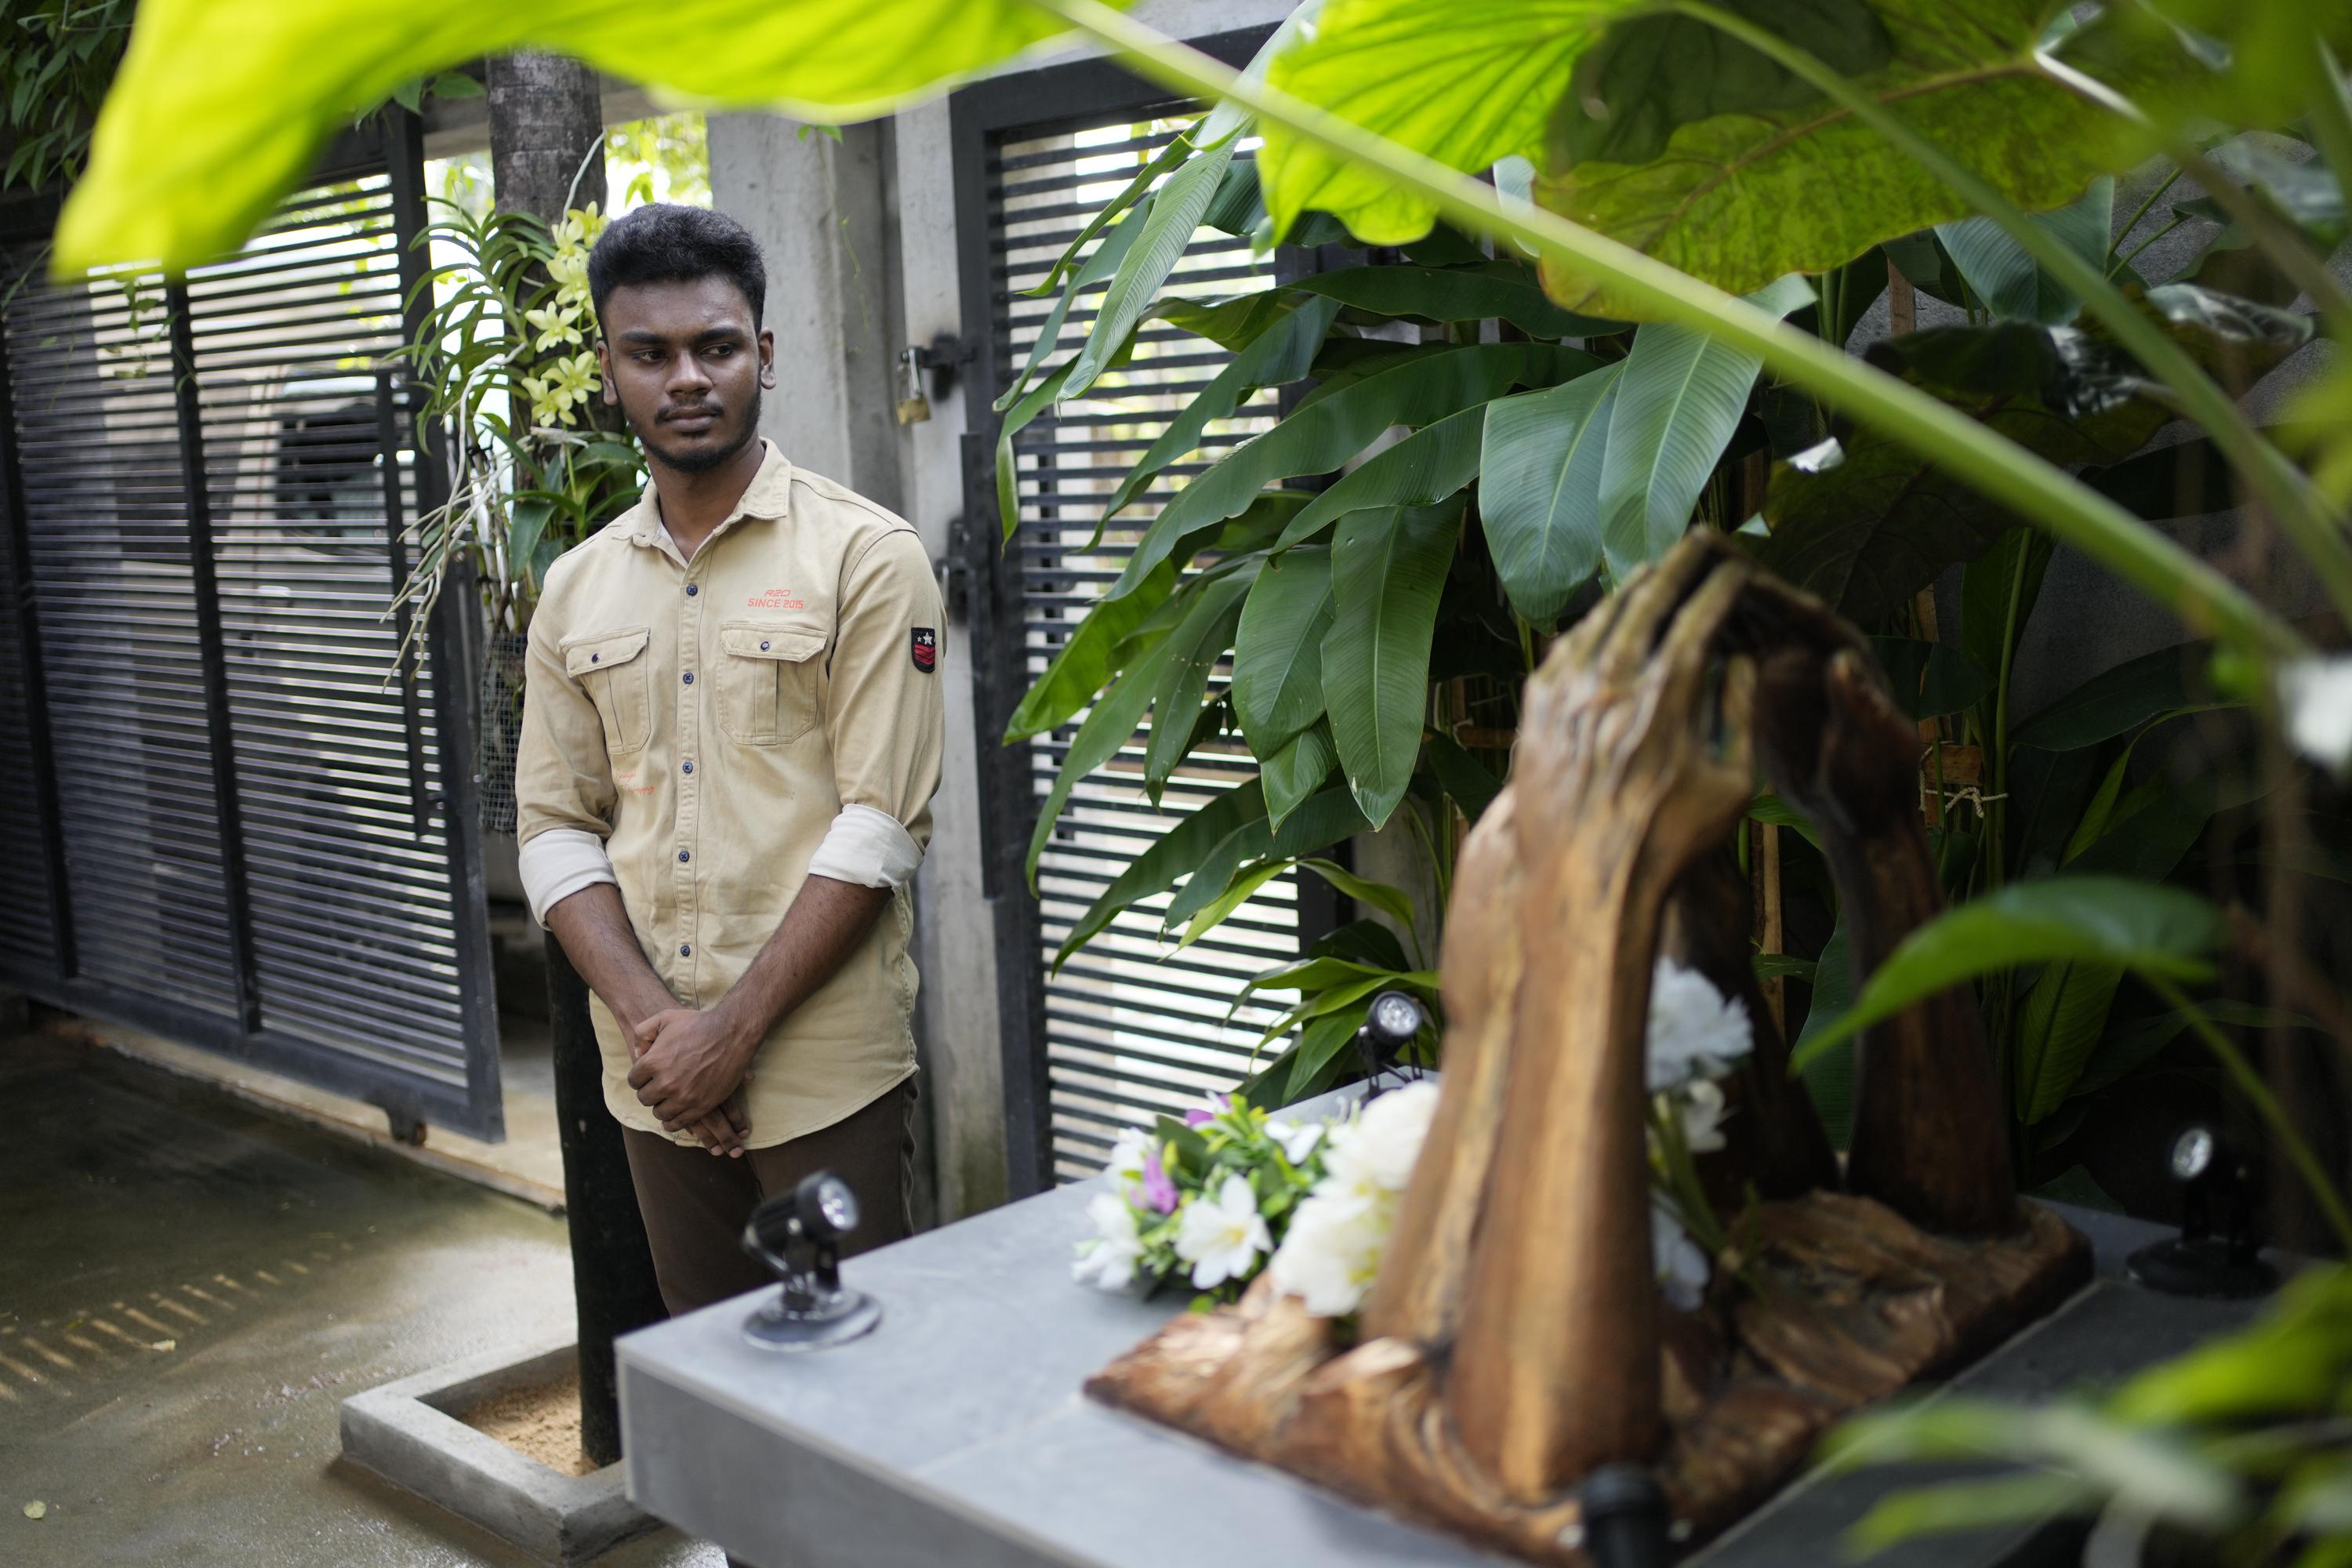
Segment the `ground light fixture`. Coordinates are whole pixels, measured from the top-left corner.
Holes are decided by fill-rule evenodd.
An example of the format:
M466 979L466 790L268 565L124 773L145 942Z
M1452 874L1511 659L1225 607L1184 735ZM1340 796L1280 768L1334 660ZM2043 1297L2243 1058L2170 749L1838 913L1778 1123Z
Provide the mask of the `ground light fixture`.
M764 1201L753 1211L743 1234L744 1248L776 1272L782 1287L779 1295L758 1307L745 1321L744 1334L755 1345L785 1352L824 1349L859 1337L874 1330L882 1316L880 1305L863 1292L844 1287L839 1277L839 1243L856 1231L861 1215L856 1197L846 1183L831 1172L817 1172L803 1179L793 1189Z
M1414 1039L1429 1022L1426 1011L1414 997L1402 991L1389 990L1376 994L1355 1037L1356 1048L1367 1078L1377 1087L1382 1073L1394 1071L1402 1079L1419 1078L1419 1068L1410 1065L1406 1054Z
M2183 1188L2181 1236L2155 1243L2132 1254L2126 1262L2131 1277L2151 1289L2170 1294L2213 1299L2242 1299L2268 1294L2278 1283L2277 1270L2263 1259L2253 1221L2252 1171L2245 1153L2210 1124L2194 1123L2175 1133L2165 1152L2166 1173Z

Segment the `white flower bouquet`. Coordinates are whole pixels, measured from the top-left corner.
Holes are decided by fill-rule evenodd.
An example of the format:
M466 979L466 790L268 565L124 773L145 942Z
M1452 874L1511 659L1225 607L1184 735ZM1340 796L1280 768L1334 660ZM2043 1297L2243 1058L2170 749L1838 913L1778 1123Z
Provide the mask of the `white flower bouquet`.
M1318 1317L1352 1316L1370 1288L1439 1098L1435 1083L1419 1082L1370 1098L1340 1117L1316 1122L1275 1120L1237 1096L1215 1096L1182 1119L1162 1118L1155 1133L1131 1128L1119 1135L1108 1164L1108 1186L1087 1205L1094 1234L1077 1244L1073 1278L1108 1291L1152 1290L1182 1275L1206 1301L1233 1300L1261 1271ZM1685 1310L1697 1307L1727 1240L1696 1181L1695 1155L1722 1148L1726 1099L1717 1080L1753 1047L1747 1012L1702 976L1662 960L1654 980L1647 1046L1654 1187L1653 1256L1663 1293Z

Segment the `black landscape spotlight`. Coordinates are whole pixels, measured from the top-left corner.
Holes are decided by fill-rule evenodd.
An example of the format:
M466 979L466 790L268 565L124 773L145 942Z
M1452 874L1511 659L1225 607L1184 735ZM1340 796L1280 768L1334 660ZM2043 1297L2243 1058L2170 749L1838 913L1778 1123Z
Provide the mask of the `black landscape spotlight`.
M1429 1019L1420 1002L1405 992L1391 990L1380 993L1373 1000L1356 1036L1356 1047L1367 1079L1376 1082L1384 1072L1394 1071L1402 1079L1418 1079L1419 1068L1409 1063L1406 1053Z
M2213 1126L2199 1123L2177 1132L2167 1152L2167 1173L2183 1187L2182 1235L2142 1247L2129 1256L2126 1267L2136 1280L2163 1293L2210 1299L2242 1299L2268 1294L2278 1283L2277 1270L2261 1258L2253 1222L2252 1172L2245 1157Z
M856 1231L860 1216L856 1196L845 1182L830 1172L817 1172L802 1180L792 1191L765 1200L752 1214L743 1233L744 1248L776 1272L782 1285L780 1296L758 1308L745 1322L745 1336L759 1347L788 1352L816 1350L853 1340L875 1329L881 1316L880 1305L862 1292L843 1287L838 1274L839 1241Z

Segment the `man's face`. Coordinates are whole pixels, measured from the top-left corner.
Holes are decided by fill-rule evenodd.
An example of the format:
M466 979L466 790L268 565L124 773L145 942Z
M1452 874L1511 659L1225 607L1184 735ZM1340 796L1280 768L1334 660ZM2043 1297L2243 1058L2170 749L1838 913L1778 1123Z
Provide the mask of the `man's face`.
M716 468L742 450L756 436L761 389L774 386L772 333L755 329L748 299L731 280L715 275L687 281L666 281L618 287L605 299L598 352L607 405L617 405L655 460L684 473L701 473Z

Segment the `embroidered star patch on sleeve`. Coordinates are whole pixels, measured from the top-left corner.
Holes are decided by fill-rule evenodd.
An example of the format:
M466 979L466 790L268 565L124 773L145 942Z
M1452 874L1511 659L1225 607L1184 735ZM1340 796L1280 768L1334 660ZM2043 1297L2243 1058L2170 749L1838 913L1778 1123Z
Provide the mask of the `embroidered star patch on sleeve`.
M924 626L911 627L910 637L911 641L910 651L914 666L922 672L930 673L935 671L938 655L938 643L935 628Z

